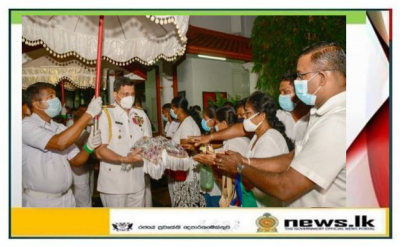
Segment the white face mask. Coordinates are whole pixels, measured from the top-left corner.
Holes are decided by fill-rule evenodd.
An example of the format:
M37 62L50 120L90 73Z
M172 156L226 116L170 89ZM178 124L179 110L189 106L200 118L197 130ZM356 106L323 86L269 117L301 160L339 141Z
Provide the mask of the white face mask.
M121 107L127 110L132 108L134 101L135 97L133 96L127 96L123 98L122 98L120 102Z
M258 115L259 113L256 114L251 117L252 118L246 119L243 121L243 124L245 131L250 132L255 132L257 128L261 125L262 121L257 125L252 122L251 119Z
M314 74L309 80L294 80L295 90L297 97L304 103L311 106L315 105L316 97L316 93L320 90L322 86L319 86L316 91L312 94L309 94L308 91L308 82L315 78L318 73Z

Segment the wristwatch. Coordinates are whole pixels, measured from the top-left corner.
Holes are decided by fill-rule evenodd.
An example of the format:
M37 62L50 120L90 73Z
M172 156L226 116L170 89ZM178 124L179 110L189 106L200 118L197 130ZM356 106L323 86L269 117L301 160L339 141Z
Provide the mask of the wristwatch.
M238 173L241 174L243 170L245 167L242 163L238 163L236 168Z

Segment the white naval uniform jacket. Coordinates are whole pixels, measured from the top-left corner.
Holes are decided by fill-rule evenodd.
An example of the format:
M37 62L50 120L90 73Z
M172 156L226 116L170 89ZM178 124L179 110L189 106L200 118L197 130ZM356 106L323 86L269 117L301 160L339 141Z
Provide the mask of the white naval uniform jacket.
M75 207L75 201L70 190L72 182L72 173L69 161L75 157L80 152L75 143L63 151L53 150L48 150L45 148L50 139L55 135L60 133L66 129L64 125L57 123L52 120L48 124L36 114L34 112L31 116L24 119L22 125L22 182L24 190L32 190L38 192L53 194L60 193L64 193L68 192L64 197L48 199L40 198L36 198L24 195L22 203L24 207Z
M127 156L131 148L137 140L144 136L152 137L151 125L150 121L144 111L139 109L133 108L129 111L129 116L118 104L114 103L115 108L107 108L110 114L112 129L112 136L110 141L109 138L109 124L107 114L103 111L99 120L99 129L101 130L102 144L108 144L109 149L122 156ZM145 185L143 167L143 161L134 164L134 168L128 171L121 171L121 164L113 164L102 161L100 163L100 171L98 179L98 185L97 190L100 192L110 194L126 194L135 193L144 189ZM135 122L133 119L142 118L143 122L141 126Z

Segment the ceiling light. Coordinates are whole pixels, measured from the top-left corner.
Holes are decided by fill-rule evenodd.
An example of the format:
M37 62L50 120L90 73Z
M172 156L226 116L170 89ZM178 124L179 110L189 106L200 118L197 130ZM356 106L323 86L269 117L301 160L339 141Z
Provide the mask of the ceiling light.
M198 57L203 58L212 59L217 60L221 60L225 61L226 59L227 58L219 57L212 56L202 55L198 55Z

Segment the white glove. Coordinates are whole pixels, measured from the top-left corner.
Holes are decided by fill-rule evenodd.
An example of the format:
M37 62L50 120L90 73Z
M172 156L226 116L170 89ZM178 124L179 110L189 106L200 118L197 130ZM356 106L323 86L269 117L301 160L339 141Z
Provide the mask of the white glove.
M91 125L91 129L89 137L87 143L88 148L92 150L96 149L98 147L102 144L101 135L101 134L100 130L95 130L93 125L92 127Z
M95 98L93 96L93 98L88 106L88 108L86 112L90 114L92 117L93 118L101 113L102 109L102 99L101 97Z
M132 165L131 164L127 164L123 163L121 165L121 170L124 171L128 172L129 171L132 169Z
M67 112L65 104L64 104L61 111L61 115L65 115L63 116L67 115Z

